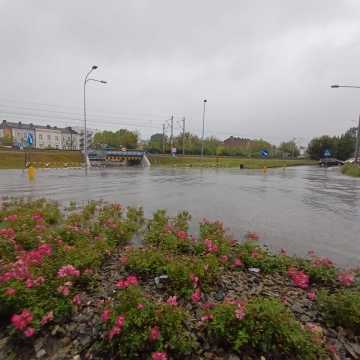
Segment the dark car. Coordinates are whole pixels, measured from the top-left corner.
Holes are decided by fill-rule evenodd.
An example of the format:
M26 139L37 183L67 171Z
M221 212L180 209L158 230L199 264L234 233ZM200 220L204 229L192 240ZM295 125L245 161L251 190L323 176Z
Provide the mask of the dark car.
M344 165L344 161L339 160L335 158L322 158L321 160L320 158L319 164L320 166L325 167L335 166Z

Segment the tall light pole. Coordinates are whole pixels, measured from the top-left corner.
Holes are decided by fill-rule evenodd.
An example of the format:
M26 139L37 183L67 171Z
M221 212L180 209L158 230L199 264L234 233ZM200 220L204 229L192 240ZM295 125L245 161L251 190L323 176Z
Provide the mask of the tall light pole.
M84 148L85 166L87 169L87 131L86 112L86 84L90 81L98 82L104 84L108 83L107 82L103 80L99 80L95 79L89 77L92 72L98 68L98 66L94 65L93 65L89 72L86 75L84 81L83 89L84 101L84 144L83 148Z
M359 156L360 138L360 114L359 117L357 133L355 149L355 164L358 164L359 162ZM341 85L335 84L330 86L332 87L330 88L355 88L360 89L360 86L348 85Z
M203 101L203 106L202 123L202 135L201 152L201 157L203 157L204 149L204 133L205 117L205 112L207 100L205 98Z

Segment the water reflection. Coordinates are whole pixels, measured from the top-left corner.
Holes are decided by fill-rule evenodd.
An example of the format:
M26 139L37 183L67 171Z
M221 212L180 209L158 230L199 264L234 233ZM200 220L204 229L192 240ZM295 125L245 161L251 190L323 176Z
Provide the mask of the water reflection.
M219 169L139 168L105 169L89 169L86 177L83 170L68 169L58 170L50 169L38 170L35 180L30 183L25 172L18 170L0 171L0 196L19 196L48 197L64 203L74 200L81 203L91 199L102 199L108 201L119 201L126 205L144 205L146 216L158 208L166 208L173 214L183 209L189 210L192 214L195 223L205 217L212 219L222 219L238 239L249 230L257 231L265 242L275 248L286 247L293 253L304 254L309 249L313 249L344 264L357 262L360 254L360 180L342 176L337 169L322 169L314 167L300 167L302 168L270 169L264 174L261 170Z

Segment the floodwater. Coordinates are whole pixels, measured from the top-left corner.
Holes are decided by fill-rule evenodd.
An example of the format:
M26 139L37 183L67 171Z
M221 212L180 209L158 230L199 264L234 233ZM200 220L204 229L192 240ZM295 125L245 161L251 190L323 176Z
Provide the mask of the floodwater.
M29 182L26 171L18 170L0 170L0 196L35 197L45 197L57 200L64 204L74 200L80 204L92 199L100 199L120 202L125 205L142 205L148 217L154 210L161 208L167 209L172 216L181 210L187 209L193 216L194 223L206 217L211 220L221 219L231 231L236 239L242 239L247 231L257 231L262 242L277 250L283 247L293 254L304 255L310 249L323 256L328 256L342 265L360 265L360 179L342 176L337 168L324 169L316 167L298 167L283 169L269 169L266 174L259 170L221 169L152 168L125 167L118 169L90 169L86 177L83 169L48 169L38 170L34 181Z

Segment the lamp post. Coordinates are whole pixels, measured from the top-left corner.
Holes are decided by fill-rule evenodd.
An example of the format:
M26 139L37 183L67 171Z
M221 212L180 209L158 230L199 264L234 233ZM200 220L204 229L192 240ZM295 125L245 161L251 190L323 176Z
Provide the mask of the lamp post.
M202 135L201 152L201 158L203 157L204 149L204 132L205 116L205 110L207 101L205 98L203 101L203 106L202 123Z
M83 89L84 101L84 145L83 147L84 149L85 165L86 169L88 165L87 160L88 160L87 155L87 130L86 111L86 84L90 81L98 82L104 84L108 83L107 82L103 80L99 80L95 79L89 77L92 72L98 68L98 66L94 65L93 65L89 72L86 75L84 81Z
M356 141L355 150L355 164L358 164L359 158L359 154L360 136L360 114L359 116L358 125ZM360 89L360 86L348 85L341 85L335 84L330 86L332 87L330 88L355 88Z

